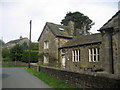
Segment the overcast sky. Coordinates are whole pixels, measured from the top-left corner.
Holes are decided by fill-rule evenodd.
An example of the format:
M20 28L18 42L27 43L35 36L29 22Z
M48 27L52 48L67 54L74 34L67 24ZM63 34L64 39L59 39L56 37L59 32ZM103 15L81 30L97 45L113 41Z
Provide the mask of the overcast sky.
M71 11L72 12L78 11L89 17L95 24L91 29L91 30L93 33L97 33L97 30L114 15L118 10L118 1L120 0L0 0L0 38L4 37L3 38L4 41L7 42L11 40L17 39L21 36L20 35L24 37L29 37L29 21L32 20L32 41L37 41L43 29L46 22L52 22L58 24L60 24L61 20L64 19L65 16L67 12Z

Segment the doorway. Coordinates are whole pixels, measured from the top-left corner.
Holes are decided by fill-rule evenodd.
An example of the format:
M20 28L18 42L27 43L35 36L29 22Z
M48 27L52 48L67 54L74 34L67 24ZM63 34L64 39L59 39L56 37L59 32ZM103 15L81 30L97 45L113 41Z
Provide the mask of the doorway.
M66 58L64 54L62 57L62 67L65 68L66 64L65 66Z

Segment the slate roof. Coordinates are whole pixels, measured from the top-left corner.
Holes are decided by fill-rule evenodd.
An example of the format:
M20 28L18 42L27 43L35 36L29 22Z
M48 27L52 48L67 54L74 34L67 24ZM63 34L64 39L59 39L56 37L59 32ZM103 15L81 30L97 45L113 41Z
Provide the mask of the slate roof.
M118 22L120 18L120 10L113 16L112 17L112 18L107 21L100 29L108 28L110 28L106 25L110 23L108 22L110 22L116 17L117 17L117 21L114 22ZM114 23L111 24L114 25ZM118 23L117 24L118 26Z
M20 42L20 41L24 39L29 39L27 38L22 38L20 39L12 40L6 43L6 45L10 44L15 43L15 44Z
M64 26L56 24L50 22L46 22L46 24L44 28L47 26L56 37L59 37L71 39L73 36L69 34L69 33L68 29L69 31L68 26ZM42 32L38 40L38 42L40 38L42 34ZM43 28L43 30L44 30L44 29ZM60 29L61 29L61 30L60 31Z
M98 34L86 35L81 35L76 37L69 41L59 48L59 49L62 48L75 47L76 46L87 45L95 43L101 43L102 39L102 37L100 33L96 33Z

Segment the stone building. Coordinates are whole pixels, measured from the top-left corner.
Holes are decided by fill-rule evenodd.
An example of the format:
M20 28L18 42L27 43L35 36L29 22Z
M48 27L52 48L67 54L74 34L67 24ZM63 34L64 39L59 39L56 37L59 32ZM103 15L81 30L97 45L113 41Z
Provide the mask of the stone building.
M63 46L59 48L60 58L61 66L66 69L69 70L80 72L98 72L114 74L115 75L120 76L120 19L119 14L120 16L120 11L118 11L112 18L99 29L100 33L96 34L86 35L81 35L74 38L63 45Z
M8 42L4 45L4 47L11 48L17 44L23 45L21 44L25 43L28 45L29 45L29 39L26 37L23 38L21 35L20 38L15 40L12 40Z
M55 24L48 22L47 21L46 25L45 25L43 30L38 40L39 44L39 52L40 50L39 54L40 58L39 62L40 61L39 63L46 65L46 64L51 66L55 66L58 65L58 59L59 55L58 52L58 48L68 41L73 38L72 31L73 33L72 24L73 23L69 24L72 25L68 27L69 26L63 26ZM70 28L72 29L69 29Z
M118 11L113 17L98 30L101 33L92 34L88 34L83 30L75 29L74 27L74 23L70 21L68 26L64 26L51 23L47 22L38 40L39 42L39 47L40 63L46 65L54 66L56 65L60 65L62 69L63 68L71 71L82 72L98 72L114 74L119 76L120 74L120 26L120 21L119 14L120 16L120 11Z

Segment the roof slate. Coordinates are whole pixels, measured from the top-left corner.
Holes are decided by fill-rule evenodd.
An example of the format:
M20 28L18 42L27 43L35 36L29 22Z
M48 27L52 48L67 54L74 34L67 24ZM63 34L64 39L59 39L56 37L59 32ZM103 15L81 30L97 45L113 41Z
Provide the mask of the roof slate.
M51 30L54 35L60 37L58 36L63 37L72 38L73 36L69 34L68 27L69 26L64 26L55 24L53 23L47 22L46 24L50 30ZM58 28L61 28L65 30L61 30Z
M89 44L97 43L102 41L102 37L100 33L96 33L98 34L86 35L81 35L74 38L66 43L62 46L59 48L64 48L76 46L82 45Z
M119 21L120 21L120 10L114 16L113 15L112 18L107 21L100 29L110 28L110 27L115 27L119 25ZM113 21L112 20L113 20ZM111 21L112 21L112 22ZM110 23L111 22L111 23Z
M24 39L29 39L27 38L22 38L20 39L12 40L6 43L6 46L8 44L15 43L15 44L19 42Z

